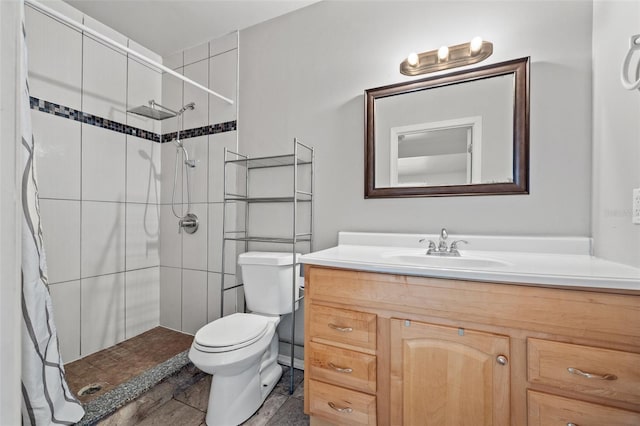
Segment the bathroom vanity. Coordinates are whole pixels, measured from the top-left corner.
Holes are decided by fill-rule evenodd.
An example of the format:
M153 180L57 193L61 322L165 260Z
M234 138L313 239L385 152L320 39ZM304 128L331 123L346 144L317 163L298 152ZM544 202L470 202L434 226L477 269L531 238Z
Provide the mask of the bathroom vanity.
M526 241L467 236L470 247L477 246L483 250L462 252L461 262L413 259L425 251L416 244L424 236L340 233L340 246L304 256L306 284L305 307L305 412L312 416L312 424L428 425L640 425L640 270L589 256L588 239L530 239ZM518 252L501 252L493 249L510 246ZM544 247L548 252L535 251Z

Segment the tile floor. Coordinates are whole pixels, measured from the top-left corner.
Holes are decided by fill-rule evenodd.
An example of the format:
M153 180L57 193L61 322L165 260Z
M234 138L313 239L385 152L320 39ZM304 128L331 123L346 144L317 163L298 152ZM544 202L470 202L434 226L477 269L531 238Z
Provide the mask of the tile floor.
M153 329L118 344L65 365L66 379L72 391L77 395L82 388L91 384L99 384L101 389L91 394L79 396L80 402L85 403L90 401L147 370L167 360L189 348L194 336L159 327Z
M159 399L149 407L144 409L144 413L139 412L134 415L130 413L117 412L97 424L101 426L124 425L161 426L170 425L193 426L204 426L211 376L198 371L192 366L188 366L193 372L193 379L189 385L175 392L172 397ZM300 426L309 424L309 417L303 413L303 371L294 369L294 376L295 392L289 396L289 381L290 367L283 367L284 372L281 379L260 409L242 425L249 426ZM162 392L161 387L166 383L161 383L147 393L151 395ZM148 396L150 400L158 396ZM118 411L125 411L125 407ZM145 398L144 394L141 399Z

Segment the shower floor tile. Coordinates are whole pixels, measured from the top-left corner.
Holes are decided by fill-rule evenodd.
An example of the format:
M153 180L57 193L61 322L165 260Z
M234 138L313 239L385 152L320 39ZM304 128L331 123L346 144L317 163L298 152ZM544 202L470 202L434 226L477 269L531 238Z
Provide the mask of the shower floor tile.
M90 401L132 378L157 365L188 349L192 342L193 336L175 331L162 327L157 327L146 332L108 348L67 364L65 368L67 381L73 393L77 395L80 390L87 385L97 384L102 387L95 393L79 396L79 400L84 403Z

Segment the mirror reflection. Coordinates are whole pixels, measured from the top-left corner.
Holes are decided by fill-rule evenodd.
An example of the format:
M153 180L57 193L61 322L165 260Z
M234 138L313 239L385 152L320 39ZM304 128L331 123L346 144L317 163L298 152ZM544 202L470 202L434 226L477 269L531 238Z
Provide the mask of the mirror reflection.
M526 81L511 67L505 73L505 63L465 72L367 91L367 155L366 196L446 195L460 193L526 193L526 162L528 150L528 130L526 124L528 105L526 101ZM513 62L521 69L527 62L527 58Z

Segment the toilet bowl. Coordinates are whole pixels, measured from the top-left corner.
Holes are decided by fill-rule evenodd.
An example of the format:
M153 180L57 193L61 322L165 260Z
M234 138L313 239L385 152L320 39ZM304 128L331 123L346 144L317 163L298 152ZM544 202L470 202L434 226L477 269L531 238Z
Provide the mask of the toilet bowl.
M277 362L279 342L276 330L281 315L291 311L291 291L294 263L292 253L248 252L239 256L238 262L243 271L245 295L248 307L254 313L235 313L216 320L199 329L194 338L189 354L190 359L196 367L205 372L213 375L212 379L206 418L207 426L233 426L242 423L254 414L275 386L282 375L282 368ZM295 265L297 278L299 266ZM288 301L281 300L288 295ZM260 308L260 313L256 312L256 307ZM296 291L299 284L296 278Z

